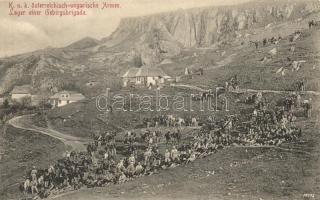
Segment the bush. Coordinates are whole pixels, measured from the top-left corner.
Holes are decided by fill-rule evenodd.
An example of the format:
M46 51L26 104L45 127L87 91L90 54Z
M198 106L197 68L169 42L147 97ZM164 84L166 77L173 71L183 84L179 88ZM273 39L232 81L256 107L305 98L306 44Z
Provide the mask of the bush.
M133 58L133 62L135 67L141 67L142 65L142 60L140 55L138 55Z
M31 105L31 97L24 97L21 99L21 103L20 103L22 108L29 108Z
M62 84L61 89L61 90L74 91L80 91L80 89L79 85L78 85L74 82L66 82Z
M3 103L3 108L6 108L4 109L9 108L9 103L8 99L5 99Z
M20 110L24 110L28 109L29 110L35 108L32 105L31 97L24 97L19 100L12 100L12 106L11 104L10 109L12 112L16 112Z
M45 109L45 110L53 108L52 107L52 106L48 101L44 100L39 103L39 108Z

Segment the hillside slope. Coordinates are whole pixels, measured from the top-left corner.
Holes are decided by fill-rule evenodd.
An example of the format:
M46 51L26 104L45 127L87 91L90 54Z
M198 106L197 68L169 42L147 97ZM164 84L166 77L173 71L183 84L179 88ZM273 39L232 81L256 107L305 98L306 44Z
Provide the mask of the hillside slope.
M319 12L320 5L318 1L292 1L283 0L279 1L256 1L238 6L212 7L183 10L140 17L127 18L122 20L113 34L99 41L91 38L85 38L63 48L50 48L15 56L0 59L0 95L8 93L15 85L30 84L34 87L35 93L46 93L51 94L62 89L71 89L78 90L92 97L92 88L86 88L86 83L94 80L98 82L95 92L106 87L119 88L120 84L117 77L130 67L139 67L143 65L155 66L167 59L173 59L178 68L167 67L165 71L171 75L175 75L199 58L191 58L189 54L195 53L199 55L199 51L193 53L192 49L197 48L226 49L242 44L250 44L250 40L255 40L263 35L265 31L280 24L287 24L309 18ZM221 59L221 56L217 56L211 51L206 51L202 54L208 57L199 61L200 66L210 63L207 58L214 58ZM283 36L291 34L287 31ZM263 31L256 32L259 28Z

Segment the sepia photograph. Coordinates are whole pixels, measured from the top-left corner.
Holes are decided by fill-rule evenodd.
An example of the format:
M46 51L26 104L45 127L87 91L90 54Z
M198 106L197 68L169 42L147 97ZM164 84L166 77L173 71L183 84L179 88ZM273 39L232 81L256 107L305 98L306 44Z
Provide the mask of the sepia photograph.
M320 4L319 0L0 0L0 200L145 200L320 200Z

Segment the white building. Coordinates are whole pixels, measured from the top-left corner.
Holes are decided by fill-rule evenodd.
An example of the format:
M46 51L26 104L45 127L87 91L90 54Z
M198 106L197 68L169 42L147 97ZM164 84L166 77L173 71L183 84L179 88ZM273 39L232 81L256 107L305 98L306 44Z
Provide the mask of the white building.
M68 104L80 101L85 99L85 96L80 93L72 91L61 91L50 97L50 99L49 99L51 106L52 104L53 108L55 107L59 107L64 106Z
M149 87L150 86L157 86L161 84L165 83L166 80L170 78L170 76L166 75L160 68L150 67L142 66L144 67L138 68L131 68L122 76L123 82L123 86L126 87L132 85L145 86Z
M29 85L24 85L20 86L15 86L11 92L11 99L15 101L20 101L24 98L27 97L31 97L31 95L32 87Z

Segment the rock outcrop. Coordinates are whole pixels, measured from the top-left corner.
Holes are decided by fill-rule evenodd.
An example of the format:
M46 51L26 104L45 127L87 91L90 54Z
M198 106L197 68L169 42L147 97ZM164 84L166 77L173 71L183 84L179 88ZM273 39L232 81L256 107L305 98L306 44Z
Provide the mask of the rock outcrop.
M303 16L319 10L319 2L313 1L280 1L273 0L269 1L263 1L251 2L243 5L235 6L200 8L185 10L179 10L174 12L158 14L147 16L122 19L119 26L110 37L115 41L120 42L135 35L143 34L153 32L157 32L163 35L161 42L165 43L167 41L176 41L185 48L200 46L203 47L212 45L216 43L233 40L236 36L237 32L257 27L263 27L271 23L283 22Z
M320 10L320 1L276 0L259 0L236 6L211 7L182 10L139 17L135 17L122 19L116 30L109 36L101 40L97 40L90 38L85 38L64 48L51 48L12 57L0 59L0 95L9 92L16 84L30 84L38 91L54 92L66 85L71 85L75 82L82 84L87 81L99 79L108 80L132 66L150 65L154 66L180 54L182 50L195 47L209 47L227 44L243 40L248 36L256 34L252 30L260 28L264 30L269 28L276 24L296 21Z

